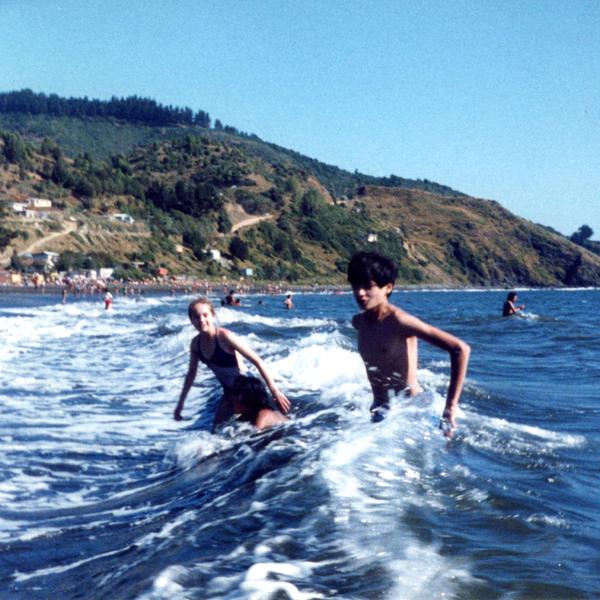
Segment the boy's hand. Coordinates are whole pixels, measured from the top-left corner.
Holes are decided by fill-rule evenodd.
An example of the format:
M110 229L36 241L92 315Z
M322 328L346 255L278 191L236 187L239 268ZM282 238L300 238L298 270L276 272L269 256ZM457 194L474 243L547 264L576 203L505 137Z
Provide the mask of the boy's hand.
M271 392L274 399L279 407L283 413L287 413L291 406L291 404L287 397L277 389Z
M443 413L440 422L439 427L443 432L445 437L450 438L452 437L453 433L457 426L456 421L454 415L454 411L448 408L446 408Z

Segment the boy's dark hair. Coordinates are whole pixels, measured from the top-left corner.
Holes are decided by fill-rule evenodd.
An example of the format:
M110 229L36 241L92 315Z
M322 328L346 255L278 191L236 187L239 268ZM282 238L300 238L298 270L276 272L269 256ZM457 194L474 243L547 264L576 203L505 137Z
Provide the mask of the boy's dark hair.
M394 283L397 276L397 268L391 259L375 252L358 251L353 255L348 266L347 277L350 284L354 287L358 285L370 287L371 282L374 281L380 288L389 283Z
M513 301L516 296L517 298L517 292L513 291L512 291L508 293L507 298L508 301Z

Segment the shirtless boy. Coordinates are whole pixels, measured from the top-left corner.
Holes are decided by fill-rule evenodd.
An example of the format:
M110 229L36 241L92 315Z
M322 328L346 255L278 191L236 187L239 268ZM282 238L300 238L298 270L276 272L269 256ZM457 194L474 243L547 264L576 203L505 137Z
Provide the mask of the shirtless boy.
M373 252L358 252L352 258L348 268L348 280L352 286L354 297L362 312L353 317L352 323L358 333L358 350L364 362L373 393L372 412L389 407L390 395L402 393L407 397L412 397L423 391L417 380L417 342L419 338L447 352L451 358L450 381L440 427L449 431L456 427L456 412L467 369L470 347L458 338L422 321L390 303L388 299L392 291L398 270L389 258Z

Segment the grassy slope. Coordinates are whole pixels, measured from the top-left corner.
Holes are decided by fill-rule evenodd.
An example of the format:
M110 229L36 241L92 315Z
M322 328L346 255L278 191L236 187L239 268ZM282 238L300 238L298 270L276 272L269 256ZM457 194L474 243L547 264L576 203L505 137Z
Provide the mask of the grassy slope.
M560 283L570 285L598 285L600 281L600 258L572 243L562 236L515 216L496 202L466 197L441 197L419 191L369 188L365 201L376 221L399 228L411 261L422 265L428 280L443 283L509 284L522 283L545 286Z
M262 192L286 177L294 177L300 182L301 192L311 187L318 189L329 205L328 218L339 222L340 231L355 239L356 247L392 248L405 276L430 284L529 285L600 285L600 258L569 242L566 238L512 215L497 203L451 193L447 188L439 188L444 193L435 194L423 190L368 186L363 195L341 206L333 206L334 198L325 190L347 185L355 189L356 183L351 174L255 139L196 129L210 139L211 155L234 155L257 185L244 188L253 193ZM171 154L166 139L190 134L186 128L155 129L110 121L59 119L3 115L5 126L9 116L13 118L12 127L31 139L53 138L68 148L89 146L90 153L108 152L107 143L113 143L110 154L139 146L135 154L141 158L140 177L147 167L144 163L155 152L160 160ZM78 198L59 189L68 212L75 213L80 223L78 231L55 240L45 249L57 251L107 252L124 261L151 248L159 263L167 265L172 271L204 272L188 250L178 255L157 244L156 231L151 235L148 226L139 219L135 228L119 227L82 210ZM308 281L343 281L343 275L335 265L348 257L341 248L305 238L301 216L293 217L293 236L305 260L299 267L302 278ZM0 166L1 198L40 195L34 186L41 181L35 170L25 173L7 164ZM239 265L252 266L258 262L278 261L278 256L254 227L247 227L240 233L251 245L251 259ZM167 182L190 177L202 167L195 157L185 165L151 174ZM233 224L249 216L235 203L235 193L230 187L220 187ZM117 202L133 202L128 198L104 197L97 202L105 211L117 209ZM226 251L230 236L215 236L210 245ZM387 240L385 244L369 244L366 240L369 232ZM292 209L292 197L287 193L283 208L290 213ZM30 226L28 243L35 239L37 226ZM27 243L17 239L14 249L21 250ZM157 152L147 145L162 139ZM361 205L365 208L360 218L356 217L355 209ZM273 223L280 213L274 210ZM33 162L47 160L37 156ZM173 237L172 244L182 241Z

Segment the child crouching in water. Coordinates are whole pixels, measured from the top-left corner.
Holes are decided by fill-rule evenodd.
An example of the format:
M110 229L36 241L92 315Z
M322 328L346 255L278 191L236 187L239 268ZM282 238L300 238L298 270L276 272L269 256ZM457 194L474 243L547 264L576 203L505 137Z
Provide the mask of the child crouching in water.
M223 396L217 408L213 424L213 431L217 426L236 414L234 404L238 409L242 408L243 400L244 380L250 378L238 379L245 374L240 356L249 360L257 369L272 395L277 406L283 413L287 413L291 405L289 401L276 385L259 356L230 331L221 327L217 327L215 310L211 302L206 298L200 298L189 304L188 313L191 322L199 333L191 342L189 367L177 405L174 411L174 420L181 420L185 400L197 374L198 363L201 362L211 369L223 387ZM254 418L266 427L286 419L277 411L271 411L280 416L267 418L259 409ZM248 414L254 417L254 411L238 410L237 414ZM264 398L268 397L263 387ZM261 381L251 377L261 385ZM237 383L241 386L236 390Z
M233 388L230 393L233 413L239 421L249 422L258 429L263 429L286 422L287 418L278 411L272 409L269 403L267 393L264 385L257 377L241 375L236 378Z

